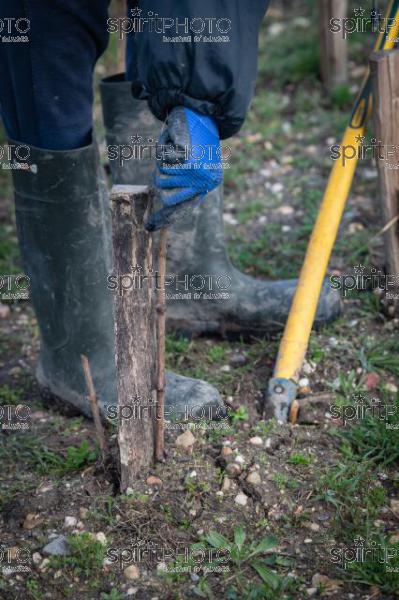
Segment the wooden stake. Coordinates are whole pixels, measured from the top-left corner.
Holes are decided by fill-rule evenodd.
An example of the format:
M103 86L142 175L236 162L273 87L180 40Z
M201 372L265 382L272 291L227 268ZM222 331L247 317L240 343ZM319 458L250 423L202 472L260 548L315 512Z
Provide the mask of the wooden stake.
M88 358L84 355L81 355L81 360L87 387L89 395L88 396L90 403L97 436L102 454L103 461L105 460L108 449L107 442L101 420L97 399L93 382Z
M165 392L166 381L165 370L165 349L166 327L166 311L165 288L166 263L167 245L167 229L162 229L160 233L158 255L158 263L159 287L157 297L157 413L156 436L156 459L163 462L164 456L164 414Z
M114 271L119 287L115 293L116 368L119 422L118 435L121 475L121 492L134 485L140 475L146 474L153 464L155 451L155 408L156 370L155 351L156 347L153 282L151 276L153 269L152 235L145 230L144 222L152 210L152 196L146 186L113 186L111 193L114 264Z
M399 277L399 224L398 220L399 210L399 101L399 50L395 50L374 52L371 57L370 65L373 87L373 104L374 134L376 139L381 145L378 151L379 157L376 161L379 174L380 192L380 201L386 260L386 270L390 278ZM387 302L393 310L388 312L392 314L399 311L399 303L397 299L390 301L387 293ZM399 286L386 290L394 296L398 294Z
M347 0L320 0L319 9L319 25L320 23L319 36L320 40L321 75L324 86L329 90L333 89L334 87L347 81L347 39L344 38L342 31L334 32L331 31L331 19L341 19L341 27L343 27L343 20L347 14Z

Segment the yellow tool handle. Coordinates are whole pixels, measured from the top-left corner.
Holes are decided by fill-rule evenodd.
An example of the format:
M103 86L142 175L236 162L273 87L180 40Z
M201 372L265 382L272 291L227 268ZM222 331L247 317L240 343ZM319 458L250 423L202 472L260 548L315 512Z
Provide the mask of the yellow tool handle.
M306 353L323 281L349 193L357 163L358 150L361 144L360 138L365 135L367 121L371 113L371 103L369 72L367 74L349 125L346 130L340 147L351 146L357 151L353 158L344 162L335 162L329 178L321 206L310 240L280 347L273 378L278 379L297 380ZM389 32L380 32L374 50L382 49L387 50L393 48L399 32L399 2L392 1L387 14L394 17Z
M309 339L326 270L339 227L356 168L357 161L353 159L347 161L344 168L340 161L335 163L331 173L323 200L310 240L285 329L284 335L281 342L274 376L279 378L296 379L299 374L307 349ZM355 139L360 135L364 135L364 128L358 130L347 128L341 145L350 145L357 149L362 144Z

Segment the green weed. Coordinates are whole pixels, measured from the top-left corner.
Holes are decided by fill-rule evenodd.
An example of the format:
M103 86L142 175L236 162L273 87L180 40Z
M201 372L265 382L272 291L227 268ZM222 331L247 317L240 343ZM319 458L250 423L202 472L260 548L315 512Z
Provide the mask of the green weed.
M105 555L105 546L101 543L93 538L88 532L80 534L72 535L68 536L67 540L71 551L70 555L64 556L54 556L50 558L51 565L57 569L64 569L68 568L72 569L77 576L82 575L89 577L94 578L95 572L102 570L103 562Z
M22 390L11 387L7 385L2 385L0 388L0 406L6 406L10 405L15 406L21 403L22 398L23 394Z
M345 430L340 429L335 432L338 436L346 442L342 449L348 453L350 458L354 456L359 460L368 462L372 461L376 465L381 465L385 467L399 461L399 394L394 403L390 402L386 399L380 402L378 410L374 407L373 411L364 410L365 416L353 425Z
M372 586L378 586L380 593L387 597L397 597L399 586L399 543L392 544L386 537L379 535L373 535L367 542L365 548L365 561L353 561L347 564L347 578L354 583L360 583ZM367 549L371 550L373 548L373 552L367 553Z
M303 454L304 453L297 452L299 453L294 453L290 455L291 456L287 459L287 463L298 466L309 466L313 461L314 460L312 456Z

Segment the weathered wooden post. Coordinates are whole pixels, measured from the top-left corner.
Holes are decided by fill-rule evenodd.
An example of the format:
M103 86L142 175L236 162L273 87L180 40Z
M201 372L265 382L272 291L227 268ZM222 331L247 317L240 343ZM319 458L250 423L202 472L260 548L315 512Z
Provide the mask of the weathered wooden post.
M370 65L373 87L373 109L374 133L379 149L377 161L380 186L380 203L383 226L386 261L386 271L391 280L399 278L399 76L399 50L395 49L388 51L381 51L373 53L370 60ZM394 314L398 312L399 302L397 298L399 285L386 290L385 298L389 307L388 313Z
M343 27L343 20L347 14L347 0L320 0L319 5L319 26L321 73L322 80L325 87L329 90L333 89L334 87L347 81L347 40L344 36L342 30L334 33L331 29L331 19L341 19L341 27Z
M145 230L144 223L152 209L152 197L147 187L141 186L116 186L112 187L111 198L114 262L114 273L119 284L115 299L116 365L118 403L119 407L118 433L121 473L121 492L134 484L140 473L147 472L154 461L155 445L155 428L156 412L155 408L156 378L155 293L151 274L153 270L153 256L152 235Z

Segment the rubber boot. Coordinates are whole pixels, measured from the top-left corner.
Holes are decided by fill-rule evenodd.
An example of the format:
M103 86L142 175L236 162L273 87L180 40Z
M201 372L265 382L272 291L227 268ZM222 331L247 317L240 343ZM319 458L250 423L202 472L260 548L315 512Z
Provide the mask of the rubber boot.
M283 329L298 280L268 281L253 278L242 273L232 265L225 248L223 220L223 189L221 185L217 190L210 193L200 207L193 212L189 219L172 226L169 237L167 275L168 327L186 334L258 335ZM132 146L132 139L154 140L158 137L162 124L153 117L144 101L137 100L132 97L130 83L125 81L122 74L103 80L100 87L107 141L109 146ZM115 183L135 184L147 184L151 182L154 168L154 160L139 160L135 158L123 161L111 160L110 165ZM315 325L327 322L337 317L341 310L341 300L339 294L330 288L327 278L323 286L316 318Z
M41 334L41 348L37 372L37 377L43 394L61 405L68 405L91 417L81 360L82 353L88 357L101 411L105 414L107 406L116 404L116 393L113 306L112 294L107 288L107 276L112 272L109 200L102 173L96 144L84 148L68 151L49 151L30 147L30 170L13 170L16 206L17 231L25 270L30 279L30 292ZM169 411L178 414L189 411L201 413L203 407L210 405L220 407L221 401L217 389L204 382L167 373L166 404Z
M174 329L200 334L243 335L256 336L281 330L284 326L288 315L297 283L297 279L269 281L254 278L241 272L232 265L227 253L224 240L223 209L223 188L221 186L208 195L204 203L192 218L191 228L184 221L175 225L173 239L169 253L169 272L181 274L176 286L181 294L170 294L175 298L168 309ZM320 297L315 322L316 326L330 321L339 316L341 309L341 297L331 287L326 277ZM189 303L184 297L184 292L195 299Z

